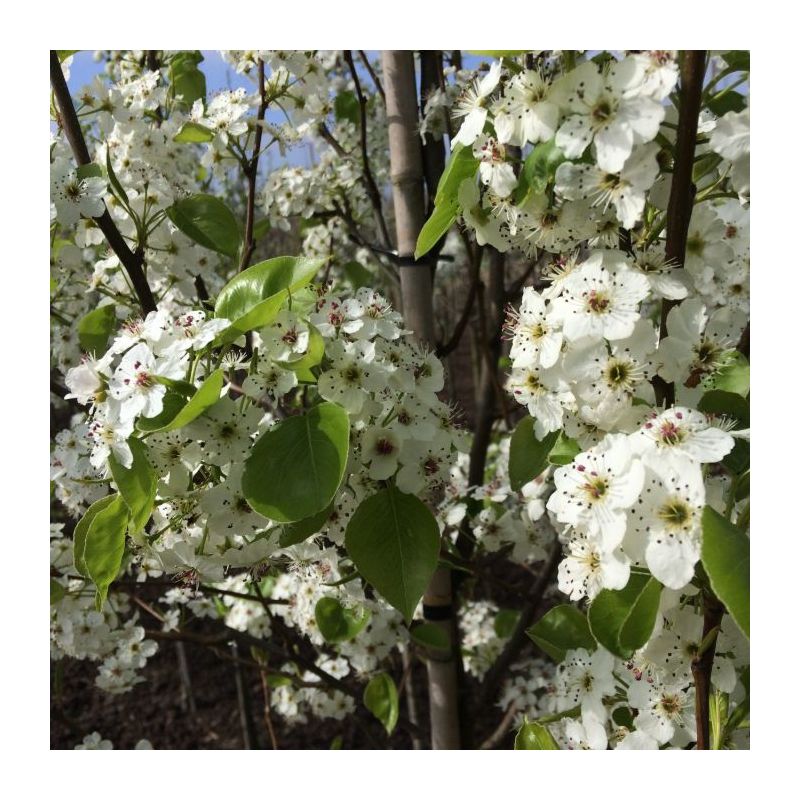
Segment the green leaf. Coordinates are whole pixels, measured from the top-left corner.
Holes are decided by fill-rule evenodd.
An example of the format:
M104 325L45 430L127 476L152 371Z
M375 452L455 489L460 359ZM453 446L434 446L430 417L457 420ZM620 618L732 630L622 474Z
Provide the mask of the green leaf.
M493 627L497 636L501 638L509 638L512 634L515 628L520 615L520 611L513 609L501 609L495 617Z
M326 508L316 514L296 522L285 525L282 529L279 538L279 545L283 548L294 545L306 540L312 535L317 533L325 525L333 510L333 504L329 504Z
M93 163L78 166L76 172L77 177L82 180L88 178L102 178L103 176L102 170L99 164Z
M459 187L463 181L475 175L479 166L479 161L474 157L471 147L466 147L459 143L454 149L439 181L435 198L435 205L438 206L445 203L457 203Z
M541 649L557 662L562 660L568 650L583 648L589 651L595 650L596 644L591 634L586 616L573 606L564 604L552 608L536 623L525 632L530 639Z
M370 287L374 282L373 273L357 261L350 261L344 264L343 269L346 278L354 290L364 287Z
M526 722L518 732L514 744L514 749L547 750L558 750L560 749L547 728L543 725L533 722Z
M146 432L154 432L160 430L173 421L176 416L185 406L187 402L186 398L177 392L168 390L163 399L163 408L161 413L154 417L137 417L136 424L137 429Z
M592 635L605 649L620 658L626 659L647 642L655 625L661 593L661 584L653 577L645 573L632 572L627 585L621 590L601 590L594 599L588 610L588 621Z
M555 444L548 455L548 463L555 465L562 466L570 464L581 451L581 448L576 441L565 435L562 430L559 435Z
M710 506L706 506L702 514L703 537L701 552L701 560L715 594L726 607L736 623L749 639L750 617L750 540L746 533L734 525Z
M316 514L326 508L334 497L343 476L348 454L350 428L348 415L342 407L325 401L304 414L285 419L262 434L253 447L246 461L242 478L242 488L246 499L253 509L270 519L280 522L296 522Z
M394 608L399 609L408 623L437 566L440 543L439 529L435 518L427 507L417 497L400 492L395 486L389 486L363 501L353 515L346 529L345 547L359 572Z
M96 515L112 503L118 495L110 494L92 504L87 510L82 518L77 524L73 533L73 561L77 571L83 577L88 579L90 577L84 560L84 554L87 534L91 523Z
M367 625L371 616L371 612L363 606L358 606L354 609L346 608L337 600L331 597L322 597L315 606L315 619L320 632L326 641L330 643L338 643L348 641L356 637Z
M557 167L567 159L555 143L555 137L545 142L537 144L525 160L519 177L518 184L514 192L514 201L521 206L531 194L542 194L554 179Z
M746 397L750 389L750 368L747 360L741 353L736 353L730 363L720 369L709 381L708 388L734 393Z
M481 56L487 56L498 59L506 57L513 57L525 54L528 51L524 50L469 50L468 53Z
M206 248L233 258L237 255L241 242L238 224L233 214L223 201L211 195L205 194L196 194L176 202L165 210L171 221L184 233L194 241Z
M207 127L195 122L187 121L173 137L173 141L183 143L204 143L214 140L215 133Z
M737 422L736 429L750 428L750 416L749 403L740 394L715 389L704 394L698 404L697 408L707 414L712 414L716 416L725 416Z
M106 352L109 338L117 327L117 319L114 304L107 304L94 309L82 317L77 324L78 337L81 348L84 352L99 356Z
M144 428L151 431L171 431L183 427L198 417L219 401L224 381L224 372L221 368L209 375L188 401L164 424L154 429L150 428ZM178 406L176 400L170 400L170 404L174 407ZM160 415L153 419L160 419ZM165 402L165 410L162 414L167 411ZM165 397L169 397L169 392Z
M58 50L56 51L59 61L59 62L63 62L68 58L76 53L80 52L80 50Z
M67 591L65 587L55 579L51 578L50 581L50 605L54 605L61 601L66 594Z
M360 119L360 104L358 99L354 92L346 90L339 93L334 100L334 114L337 121L347 120L355 125L359 125Z
M741 71L750 71L750 50L733 50L722 53L722 59L732 68Z
M134 535L143 530L150 517L155 500L158 478L148 458L146 444L137 438L132 437L127 441L133 455L133 462L129 470L122 466L112 453L109 459L109 464L114 481L117 485L120 494L128 507L131 517L131 528L130 533Z
M269 218L263 218L256 222L253 229L253 237L254 241L258 241L270 230L271 224Z
M129 206L129 198L124 188L119 181L113 169L110 156L110 149L107 149L106 154L106 169L110 185L114 193L122 202L126 207Z
M743 95L733 90L723 91L709 99L706 104L709 110L718 117L720 117L731 111L738 113L746 108L746 101Z
M459 211L458 205L450 202L436 205L432 214L426 221L420 233L416 244L414 256L417 260L430 251L437 242L445 235L457 218Z
M409 630L411 638L415 643L421 647L445 652L449 652L451 647L450 639L446 630L441 626L431 622L424 622L412 626Z
M381 672L371 679L364 690L363 699L364 704L383 725L389 735L393 732L399 718L399 704L397 690L393 680L387 673Z
M425 223L418 237L414 257L418 259L427 253L449 229L459 215L458 190L462 181L472 177L477 171L479 163L472 153L472 148L459 144L453 151L438 184L434 210L430 217Z
M509 471L510 484L514 491L519 491L522 486L540 475L548 467L548 456L559 438L560 430L547 434L543 440L537 440L534 431L534 419L529 416L521 420L514 431L510 442Z
M308 284L319 269L325 263L324 259L297 258L284 256L263 261L239 273L225 285L218 295L215 308L215 317L231 320L232 325L218 336L214 343L220 344L232 341L247 332L264 326L272 321L289 296L288 292L294 292Z
M197 67L204 59L200 51L180 51L171 59L169 71L170 89L170 96L180 107L187 108L191 107L195 100L201 99L205 102L206 90L206 81L203 72Z
M106 507L96 513L89 526L85 537L84 562L89 576L97 588L96 606L99 612L107 595L108 588L119 572L124 554L126 533L130 520L130 512L121 495L115 495Z

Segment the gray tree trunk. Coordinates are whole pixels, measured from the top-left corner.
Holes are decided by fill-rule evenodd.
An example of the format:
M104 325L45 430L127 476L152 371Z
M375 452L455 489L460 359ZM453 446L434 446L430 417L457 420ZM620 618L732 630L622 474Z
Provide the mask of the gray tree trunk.
M387 110L391 178L393 194L397 244L400 266L402 306L406 324L420 343L434 347L434 319L431 270L428 261L414 262L413 255L419 233L425 221L425 199L422 151L418 130L418 108L413 51L381 51ZM453 615L453 602L450 570L439 568L435 573L423 598L425 618L447 631L452 645L450 653L443 656L429 654L427 666L432 749L460 749L457 668L455 658L458 651L457 633Z

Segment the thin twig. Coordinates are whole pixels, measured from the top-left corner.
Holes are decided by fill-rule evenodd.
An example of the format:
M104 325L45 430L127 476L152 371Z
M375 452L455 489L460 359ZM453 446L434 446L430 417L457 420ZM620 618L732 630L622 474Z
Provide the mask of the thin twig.
M479 749L493 749L503 738L513 722L517 708L518 699L512 701L498 726L492 734L484 740Z
M93 218L95 223L103 233L109 245L126 271L144 313L156 310L156 303L143 270L144 258L144 243L140 242L135 252L130 249L106 208L100 217ZM58 122L64 131L78 166L88 165L92 162L66 82L57 53L50 50L50 78L58 110Z
M248 186L245 227L243 248L240 266L240 271L246 269L249 264L255 247L254 226L256 184L263 131L262 123L264 119L268 103L265 86L265 69L263 60L258 58L258 82L260 98L255 128L255 136L252 156L243 167Z
M386 248L391 248L391 240L383 213L380 193L371 170L368 153L367 126L367 100L362 91L360 82L350 50L344 50L343 56L349 68L360 106L360 141L363 171L364 179L368 196L373 208L383 243Z
M382 98L385 105L386 99L385 92L381 82L377 74L372 66L363 50L359 50L358 53L374 84L376 89Z

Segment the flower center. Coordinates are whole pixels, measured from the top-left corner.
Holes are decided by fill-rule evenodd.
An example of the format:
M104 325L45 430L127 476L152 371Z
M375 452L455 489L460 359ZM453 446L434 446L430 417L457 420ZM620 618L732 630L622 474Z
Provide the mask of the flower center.
M609 311L611 304L611 299L604 291L592 290L589 294L587 300L587 306L590 311L597 314L603 314Z

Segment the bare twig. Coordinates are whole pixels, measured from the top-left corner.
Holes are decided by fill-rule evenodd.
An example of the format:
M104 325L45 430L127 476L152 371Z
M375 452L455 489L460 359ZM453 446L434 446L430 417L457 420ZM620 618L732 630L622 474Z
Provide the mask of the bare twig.
M260 98L255 128L255 136L252 156L243 167L248 187L244 240L240 267L240 271L246 269L249 264L255 247L254 226L256 184L263 132L263 122L268 104L265 86L265 69L263 60L258 58L258 82Z
M374 212L384 246L391 249L391 239L383 213L380 192L374 179L371 168L368 153L367 128L367 100L362 90L360 82L350 50L344 50L343 56L351 74L360 106L360 141L363 171L365 184L368 196Z
M495 731L488 737L484 741L480 746L480 749L492 749L498 745L505 735L513 722L517 708L518 701L515 699L509 706Z
M359 50L358 53L374 84L376 89L382 98L385 105L386 99L385 92L379 77L370 63L367 56L363 50Z
M132 252L106 208L102 215L93 220L103 233L109 245L126 271L144 313L156 310L156 304L144 272L144 243L140 242L135 252ZM56 51L50 50L50 78L59 114L59 123L65 133L78 166L91 164L91 159Z

